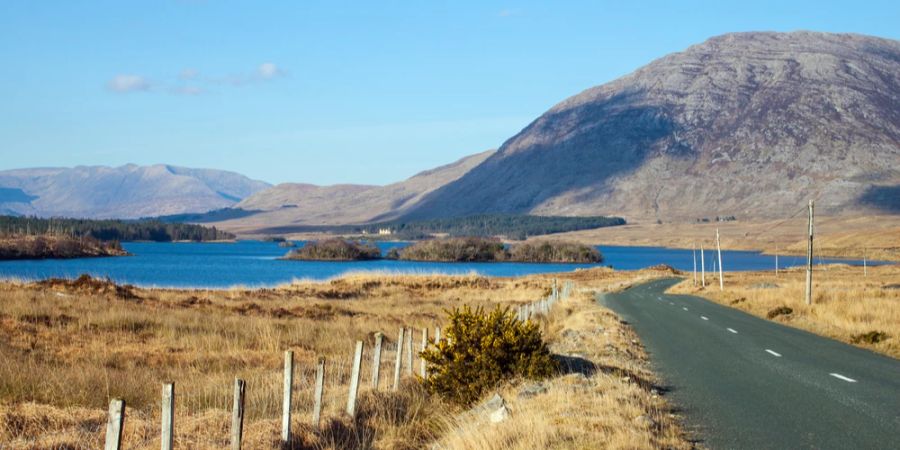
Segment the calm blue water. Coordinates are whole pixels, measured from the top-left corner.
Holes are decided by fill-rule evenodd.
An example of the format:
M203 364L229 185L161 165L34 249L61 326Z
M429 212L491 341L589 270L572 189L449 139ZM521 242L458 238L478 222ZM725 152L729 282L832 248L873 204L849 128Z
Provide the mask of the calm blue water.
M68 260L0 261L0 278L39 279L50 277L76 277L82 273L111 278L118 282L143 286L220 288L241 285L251 287L276 285L298 279L326 279L349 272L360 271L379 271L413 273L467 274L473 272L488 276L515 276L539 273L572 271L577 268L597 266L586 264L478 263L435 263L385 260L357 262L322 262L277 260L289 250L278 246L274 242L242 241L234 243L124 243L125 249L135 255L130 257L94 258ZM693 265L692 251L650 247L629 247L599 246L605 258L603 265L611 265L617 269L631 270L659 264L667 264L682 270L691 270ZM722 251L725 270L758 270L774 268L774 257L746 251ZM780 266L802 265L805 261L804 257L780 256ZM378 243L383 253L394 247L408 245L404 243ZM712 252L706 252L707 267L712 270ZM858 261L825 259L820 262L842 262L856 264Z

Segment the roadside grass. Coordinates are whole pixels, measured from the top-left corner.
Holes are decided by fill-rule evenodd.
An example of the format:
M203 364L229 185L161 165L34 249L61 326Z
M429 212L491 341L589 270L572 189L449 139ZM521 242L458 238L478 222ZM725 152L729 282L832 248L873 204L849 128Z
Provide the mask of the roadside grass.
M868 267L868 276L864 276L863 268L844 265L815 266L813 277L813 305L805 305L805 269L799 268L781 271L777 277L773 271L757 272L725 272L725 291L719 291L718 281L709 282L705 289L693 286L690 277L672 288L669 292L699 295L725 305L740 309L765 319L772 312L773 320L900 359L900 265ZM793 312L775 314L779 307L789 307Z
M610 311L596 303L593 290L586 289L559 304L544 323L552 351L565 360L563 374L540 384L547 390L532 396L521 395L524 387L534 383L512 383L500 391L511 411L509 419L499 423L489 423L484 417L468 414L456 416L448 427L452 431L444 435L437 443L438 448L457 450L488 449L492 450L598 448L624 449L693 448L678 424L678 418L657 388L658 380L651 371L648 358L632 330Z
M275 288L213 290L139 289L127 290L96 284L0 282L0 441L10 448L97 448L102 446L108 401L115 396L127 402L126 448L158 448L160 383L176 382L176 447L208 449L227 447L233 380L239 376L247 381L245 448L278 448L281 407L283 350L295 351L294 427L297 431L293 448L421 448L451 432L458 411L426 393L408 376L399 392L388 392L400 326L415 329L414 344L419 346L421 329L441 326L447 308L466 304L474 307L524 304L549 294L552 274L508 279L475 276L393 275L359 273L323 282L301 281ZM344 414L353 343L357 340L366 341L359 415L354 421ZM642 278L661 276L661 272L620 273L603 268L558 275L583 285L610 288ZM323 429L315 431L310 424L315 361L320 356L327 358ZM385 332L380 391L370 389L373 334ZM632 402L632 406L592 412L603 430L618 428L617 414L631 415L648 404ZM602 399L642 394L614 376L602 389ZM569 421L553 417L559 410L547 408L549 416L541 418L564 432ZM643 429L644 441L652 442L661 429ZM546 398L562 408L565 400Z

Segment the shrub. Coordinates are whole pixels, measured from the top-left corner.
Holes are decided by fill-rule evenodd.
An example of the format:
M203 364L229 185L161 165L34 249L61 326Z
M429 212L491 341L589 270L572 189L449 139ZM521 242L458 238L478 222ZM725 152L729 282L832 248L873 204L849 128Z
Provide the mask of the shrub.
M521 243L513 245L510 250L510 259L514 261L545 263L551 262L556 263L600 263L603 259L601 254L595 247L577 243L546 241L532 243Z
M773 319L779 316L784 315L789 315L793 313L793 309L789 307L785 306L781 306L768 311L767 316L768 319Z
M487 314L481 307L474 310L465 306L449 312L449 324L443 332L447 339L422 351L422 358L429 364L430 372L424 383L428 390L456 404L468 405L477 400L488 390L496 387L505 380L515 378L540 379L552 375L556 369L556 364L542 338L537 322L520 322L509 309L499 307Z
M399 251L399 259L425 261L470 262L503 261L507 256L504 245L500 240L492 238L468 237L452 237L454 238L435 239L420 241Z
M329 239L321 241L315 241L309 242L302 247L289 253L285 258L289 259L312 260L365 260L378 259L380 256L380 251L377 247L358 242L346 241L342 239Z

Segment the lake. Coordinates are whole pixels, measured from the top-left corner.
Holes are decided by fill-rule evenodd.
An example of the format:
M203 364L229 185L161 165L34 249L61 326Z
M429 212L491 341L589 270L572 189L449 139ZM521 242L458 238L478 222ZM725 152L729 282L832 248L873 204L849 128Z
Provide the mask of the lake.
M277 259L289 251L272 242L240 241L236 243L153 243L143 242L123 243L124 248L135 256L127 257L93 258L66 260L0 261L0 277L31 280L52 277L76 277L84 273L142 286L174 287L223 288L234 286L259 287L287 283L295 279L323 280L351 272L374 271L397 273L422 273L461 274L476 273L487 276L517 276L540 273L562 272L598 266L591 264L483 263L449 263L384 260L349 262L288 261ZM601 265L623 270L634 270L658 264L667 264L681 270L691 270L693 266L692 251L657 247L599 246L606 260ZM736 271L774 269L774 256L746 251L722 251L725 270ZM780 267L805 264L804 256L779 256ZM817 258L816 262L861 264L861 261ZM377 243L383 253L394 247L402 247L408 243ZM707 270L712 270L714 252L706 251Z

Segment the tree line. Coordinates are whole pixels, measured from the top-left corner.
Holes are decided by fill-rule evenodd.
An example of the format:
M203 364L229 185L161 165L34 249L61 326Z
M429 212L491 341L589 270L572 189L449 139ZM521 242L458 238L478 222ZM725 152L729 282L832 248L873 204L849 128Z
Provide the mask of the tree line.
M498 214L482 214L462 217L421 220L398 220L359 225L323 226L287 226L270 228L262 231L275 234L298 232L329 232L337 234L358 234L377 235L380 230L391 230L391 239L423 239L435 234L445 234L455 237L473 236L478 237L503 236L515 240L524 240L526 237L620 225L627 223L624 219L617 217L595 216L577 217Z
M208 241L234 239L234 235L214 228L198 225L178 223L164 223L157 220L139 220L135 221L24 217L14 216L0 216L0 236L6 237L47 235L54 236L66 236L76 238L87 237L102 241L153 241L160 242L183 241Z

